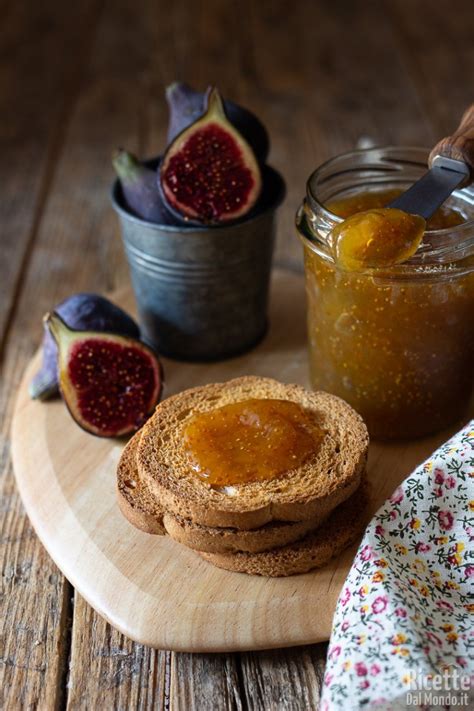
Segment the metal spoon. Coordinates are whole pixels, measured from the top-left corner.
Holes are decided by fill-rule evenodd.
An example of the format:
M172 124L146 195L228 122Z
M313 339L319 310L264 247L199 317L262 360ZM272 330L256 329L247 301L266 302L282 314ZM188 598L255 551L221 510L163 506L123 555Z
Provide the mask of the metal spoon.
M438 142L431 152L428 161L429 169L426 174L395 200L389 204L389 207L397 208L411 214L420 215L426 219L430 218L456 188L469 184L474 178L474 103L465 112L458 127L454 133Z

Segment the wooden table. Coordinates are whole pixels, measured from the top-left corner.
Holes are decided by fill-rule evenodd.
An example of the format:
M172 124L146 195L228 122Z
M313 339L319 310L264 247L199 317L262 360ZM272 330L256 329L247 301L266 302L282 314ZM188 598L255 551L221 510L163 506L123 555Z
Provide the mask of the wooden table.
M293 214L304 192L305 178L318 163L339 152L369 143L430 144L453 128L466 104L474 99L470 79L474 65L472 0L449 0L333 1L242 0L238 3L133 0L25 3L2 0L2 70L0 74L1 138L0 346L1 350L0 430L2 591L0 597L2 629L0 707L7 709L148 709L317 709L326 645L267 652L219 655L194 655L153 650L130 642L98 617L60 574L34 535L15 489L9 456L9 427L15 394L24 368L41 339L41 314L74 290L109 291L129 279L114 215L106 196L112 175L108 156L120 144L145 156L156 154L163 146L167 116L163 95L164 85L179 77L202 88L215 82L223 93L253 108L268 126L273 142L271 162L284 173L290 190L279 223L277 263L297 270L302 268L300 248L294 235Z

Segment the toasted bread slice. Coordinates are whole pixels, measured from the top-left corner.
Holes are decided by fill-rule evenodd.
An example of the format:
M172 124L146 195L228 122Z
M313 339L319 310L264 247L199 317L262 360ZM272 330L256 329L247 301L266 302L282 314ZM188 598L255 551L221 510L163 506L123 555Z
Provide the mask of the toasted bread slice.
M140 476L136 462L136 454L140 437L140 431L127 444L121 456L117 470L117 490L119 507L126 518L136 527L148 533L157 534L169 534L172 538L194 550L215 553L227 553L235 551L258 552L284 545L298 540L322 523L321 519L298 522L272 522L259 529L243 531L237 529L205 527L164 511Z
M201 535L209 534L211 539L204 539L212 551L198 551L203 558L218 567L233 571L272 577L288 576L309 571L314 568L322 567L333 557L337 555L360 535L368 519L367 508L367 486L364 482L357 492L332 512L326 523L316 530L309 533L303 538L283 546L256 552L229 551L225 552L212 550L212 541L213 537L236 535L242 540L257 542L263 530L270 531L272 527L279 524L269 524L262 529L230 532L225 529L208 529L198 526L191 528L191 534L196 536L196 530L202 529ZM135 526L149 533L164 534L166 530L163 519L173 520L178 517L165 514L140 478L136 466L136 453L141 433L137 433L130 441L122 453L117 472L117 485L119 506L126 518ZM280 524L281 530L290 529L297 524ZM189 522L182 522L183 526L194 526Z
M325 524L299 541L279 548L257 553L238 552L231 554L222 554L200 553L201 557L218 567L235 572L272 577L281 577L304 573L327 564L330 559L340 554L343 550L360 537L369 519L367 486L364 482L357 492L333 511Z
M204 526L237 528L241 530L259 528L272 521L285 521L322 520L337 506L348 498L359 486L366 464L368 445L368 435L366 427L360 416L346 403L337 397L323 392L311 392L300 386L283 384L273 379L251 376L246 376L223 383L218 383L187 390L162 402L144 427L138 448L137 461L140 475L166 511ZM326 432L318 452L297 469L289 471L271 480L252 482L229 487L213 488L193 473L182 445L184 429L191 415L250 398L268 398L285 399L298 403L310 413L316 423Z
M299 540L324 522L308 520L299 522L271 522L257 529L247 530L241 530L233 528L206 527L175 515L165 513L164 522L167 533L175 540L199 552L219 553L227 554L238 552L256 553L280 547Z
M160 504L151 493L146 485L138 475L136 463L136 454L141 434L141 429L128 442L121 455L117 469L117 498L120 509L124 516L136 527L150 534L164 535L166 531L163 522L164 511Z

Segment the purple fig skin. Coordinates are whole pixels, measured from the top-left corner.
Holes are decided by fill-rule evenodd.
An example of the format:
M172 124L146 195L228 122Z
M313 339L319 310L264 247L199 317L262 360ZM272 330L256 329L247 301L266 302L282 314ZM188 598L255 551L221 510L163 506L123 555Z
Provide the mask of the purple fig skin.
M64 368L59 377L60 384L59 388L64 402L70 414L76 423L86 432L98 437L125 437L134 432L151 416L154 408L160 400L163 391L164 379L163 367L156 351L148 345L137 339L126 336L126 343L123 342L123 334L71 329L59 315L57 310L45 315L43 321L45 328L49 329L51 335L59 349L58 362L59 368ZM77 345L84 341L100 339L102 333L106 336L109 344L113 343L122 348L132 347L139 350L152 362L155 375L153 398L149 397L147 413L140 413L139 420L123 422L120 430L109 426L108 430L104 429L104 424L94 424L81 410L80 404L71 395L75 388L67 377L67 372L74 361L74 357L69 350L70 344L66 345L67 355L66 363L61 352L63 338L70 339ZM119 387L130 386L131 382L128 378L125 382L115 381ZM112 401L116 399L115 406L119 407L120 403L116 401L117 393L112 391L110 395ZM104 404L106 409L115 407L109 402ZM88 396L94 398L94 391ZM107 369L104 374L108 379ZM93 377L98 377L96 372ZM140 383L135 381L135 386ZM99 397L98 403L101 408Z
M167 209L163 203L162 196L157 188L155 171L145 166L132 154L122 149L118 149L113 155L112 162L121 184L124 199L129 210L144 220L163 225L175 225L181 223Z
M112 333L139 339L140 333L138 325L127 313L104 297L94 293L78 293L63 301L54 309L71 329L84 330ZM59 385L57 365L57 346L47 326L45 325L42 345L43 357L42 366L30 383L29 391L32 399L46 400L59 394Z
M204 92L198 92L185 83L181 82L175 82L166 88L166 97L169 108L169 124L167 137L168 145L172 142L177 135L203 115L206 107L209 89ZM259 161L263 164L267 160L270 146L268 133L260 120L249 110L229 100L224 100L224 106L226 114L229 120L237 130L246 140L252 148Z

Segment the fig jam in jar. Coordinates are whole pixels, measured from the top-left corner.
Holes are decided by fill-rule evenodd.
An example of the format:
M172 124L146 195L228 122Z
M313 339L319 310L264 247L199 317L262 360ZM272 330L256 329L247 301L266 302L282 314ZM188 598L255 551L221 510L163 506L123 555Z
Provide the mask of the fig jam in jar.
M464 415L472 393L474 365L474 189L469 187L456 191L429 222L422 243L413 256L403 263L381 268L370 268L348 271L336 265L331 240L332 230L345 218L363 210L384 206L423 175L427 168L428 149L389 147L350 152L328 161L311 175L307 185L307 196L297 215L297 227L304 246L311 381L314 388L328 391L345 399L363 416L373 437L383 439L419 437L440 430Z

